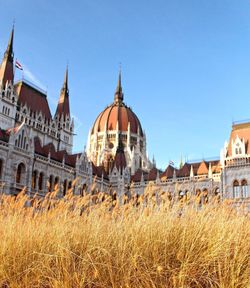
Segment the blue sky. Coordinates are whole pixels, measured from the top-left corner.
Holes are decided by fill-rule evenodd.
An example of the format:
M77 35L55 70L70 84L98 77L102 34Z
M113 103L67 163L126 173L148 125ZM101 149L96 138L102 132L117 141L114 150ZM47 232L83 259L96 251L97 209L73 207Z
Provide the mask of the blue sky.
M178 164L181 155L189 160L217 156L224 143L229 137L232 121L250 118L250 2L246 0L231 1L221 0L150 0L146 1L94 0L71 1L59 0L18 1L0 0L0 50L1 58L6 47L13 21L15 17L15 55L25 67L25 76L47 90L52 112L54 112L62 83L66 64L69 63L69 81L71 110L76 119L75 151L82 150L87 140L88 131L100 111L112 102L118 74L119 63L122 63L122 78L125 101L137 114L147 135L148 152L151 158L154 154L159 167L164 169L170 159Z

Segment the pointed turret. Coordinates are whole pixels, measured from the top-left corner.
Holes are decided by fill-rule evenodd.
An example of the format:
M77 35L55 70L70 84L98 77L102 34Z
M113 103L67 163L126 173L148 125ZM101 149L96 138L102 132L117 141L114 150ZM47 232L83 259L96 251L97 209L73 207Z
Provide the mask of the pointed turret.
M114 160L114 166L116 166L116 168L122 172L126 167L127 166L126 163L126 158L125 156L123 144L121 139L121 135L118 136L120 136L119 139L119 144L117 148L116 154Z
M121 71L120 69L119 74L117 86L115 93L114 100L115 103L119 104L123 102L123 95L121 81Z
M13 47L14 29L14 27L13 26L11 33L6 51L5 51L3 60L2 61L0 69L0 85L2 84L4 87L7 81L13 83L14 79L14 75L13 64L14 60Z
M62 116L65 121L67 115L70 117L70 113L69 98L68 80L68 65L66 69L65 76L63 86L61 90L60 96L57 107L56 111L55 116L58 116L59 120Z

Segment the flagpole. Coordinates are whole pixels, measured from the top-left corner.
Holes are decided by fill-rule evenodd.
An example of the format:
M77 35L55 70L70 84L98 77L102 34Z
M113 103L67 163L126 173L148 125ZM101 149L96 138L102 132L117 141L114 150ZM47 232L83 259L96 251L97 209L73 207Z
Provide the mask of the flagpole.
M16 62L17 58L15 59L14 68L14 72L13 75L14 73L13 77L15 80L16 67Z

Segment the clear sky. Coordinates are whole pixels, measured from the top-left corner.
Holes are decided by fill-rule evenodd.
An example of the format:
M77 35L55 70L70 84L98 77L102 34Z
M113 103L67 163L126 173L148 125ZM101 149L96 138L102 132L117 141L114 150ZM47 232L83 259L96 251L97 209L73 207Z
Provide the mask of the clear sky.
M154 154L159 168L165 168L170 160L178 163L181 156L190 160L218 156L225 140L229 138L232 121L250 118L250 0L146 0L80 0L76 1L56 0L0 0L0 50L1 58L6 47L13 21L15 17L15 56L25 68L25 78L31 80L48 91L48 97L52 112L54 112L62 83L67 62L69 63L69 80L71 111L76 119L75 151L83 150L89 130L99 112L112 102L118 75L119 63L122 62L122 79L125 101L139 117L147 135L148 152L151 158Z

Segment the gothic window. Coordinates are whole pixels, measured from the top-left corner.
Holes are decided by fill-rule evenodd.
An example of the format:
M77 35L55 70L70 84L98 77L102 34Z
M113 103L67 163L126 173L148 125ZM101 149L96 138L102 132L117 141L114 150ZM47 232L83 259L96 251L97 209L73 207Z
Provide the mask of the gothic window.
M214 193L215 197L217 194L218 196L220 192L218 187L216 187Z
M63 185L63 195L65 196L67 192L67 179L65 179Z
M69 181L68 185L68 189L71 189L72 187L72 181Z
M247 182L244 178L244 181L243 179L241 183L242 187L242 194L243 198L247 198L248 196L248 187Z
M16 177L16 183L20 184L24 182L25 172L25 165L22 163L20 163L17 168Z
M26 147L26 137L24 137L24 140L23 147L21 148L25 149Z
M83 196L85 195L83 194L87 192L87 187L86 183L84 183L80 192L80 195Z
M32 178L32 189L36 189L36 183L37 175L37 171L35 171L37 170L33 171Z
M21 137L21 135L19 135L18 138L18 147L20 147Z
M58 176L55 178L54 185L54 189L57 189L58 191L59 186L58 188L59 181L59 177Z
M196 191L196 199L198 204L201 204L201 191L202 190L198 189Z
M239 198L240 196L240 188L239 183L236 179L233 183L233 197L235 198Z
M191 196L191 193L187 190L185 191L186 199L189 200L190 200Z
M21 148L23 148L24 136L24 130L22 130L21 137Z
M49 192L52 192L54 187L53 186L53 181L54 179L53 175L50 175L49 179L48 188Z
M204 204L208 203L208 190L205 188L203 191L203 202Z
M42 172L40 172L38 180L38 188L40 191L43 190L43 177L44 177Z

